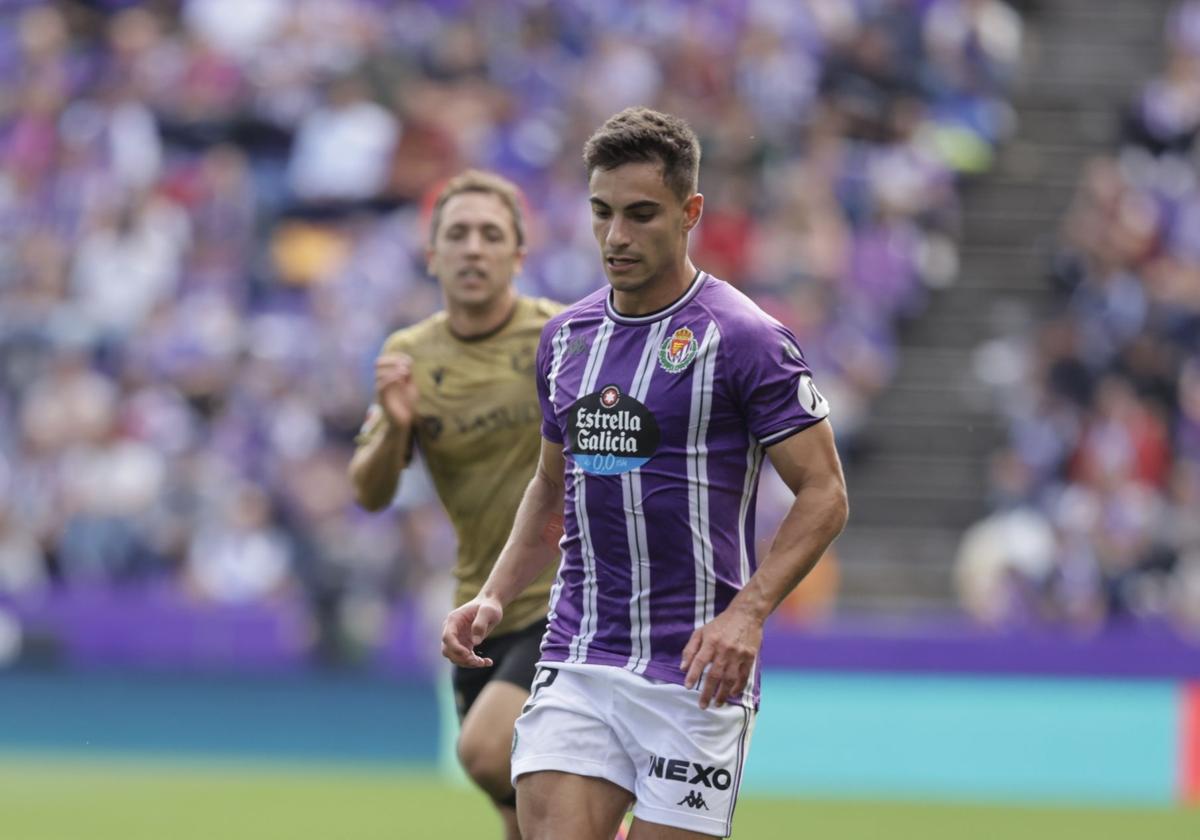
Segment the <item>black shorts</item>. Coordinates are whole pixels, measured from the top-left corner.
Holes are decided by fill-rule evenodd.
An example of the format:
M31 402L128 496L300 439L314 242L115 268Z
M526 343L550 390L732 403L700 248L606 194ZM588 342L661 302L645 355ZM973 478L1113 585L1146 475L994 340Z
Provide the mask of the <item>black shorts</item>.
M464 719L486 685L493 680L500 680L511 683L527 690L531 686L540 656L540 645L547 626L546 619L541 619L522 629L484 640L476 649L480 655L493 660L493 666L485 668L453 668L452 678L456 707L460 721Z

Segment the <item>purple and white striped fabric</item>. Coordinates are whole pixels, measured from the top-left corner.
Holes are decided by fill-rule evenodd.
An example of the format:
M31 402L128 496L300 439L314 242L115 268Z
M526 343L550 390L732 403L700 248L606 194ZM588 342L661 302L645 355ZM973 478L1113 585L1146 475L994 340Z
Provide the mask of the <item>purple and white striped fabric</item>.
M551 597L550 625L542 646L542 661L614 665L654 679L682 684L681 652L693 631L722 612L756 569L753 526L758 477L765 448L823 419L830 409L814 385L794 336L731 285L700 272L685 295L669 307L642 317L625 317L615 312L607 289L596 292L550 320L543 331L537 360L544 438L563 445L566 462L565 529L560 570ZM758 706L758 668L740 703Z

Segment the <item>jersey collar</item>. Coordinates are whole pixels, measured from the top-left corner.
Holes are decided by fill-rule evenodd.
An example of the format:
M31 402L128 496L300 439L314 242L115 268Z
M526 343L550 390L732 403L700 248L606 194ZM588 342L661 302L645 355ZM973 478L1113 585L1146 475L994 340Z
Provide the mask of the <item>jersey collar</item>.
M671 316L688 304L697 294L709 276L706 272L697 269L695 276L684 294L667 306L641 316L629 316L618 313L613 304L613 293L611 288L605 297L605 308L607 317L617 323L630 326L650 324Z

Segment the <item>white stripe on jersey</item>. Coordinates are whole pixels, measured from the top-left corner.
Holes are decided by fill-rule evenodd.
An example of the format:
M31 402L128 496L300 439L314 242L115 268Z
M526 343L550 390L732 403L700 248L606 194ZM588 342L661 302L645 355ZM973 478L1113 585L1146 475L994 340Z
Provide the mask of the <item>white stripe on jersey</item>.
M570 335L570 327L571 321L567 320L560 327L556 333L552 342L553 352L552 360L548 376L548 393L549 401L552 407L557 393L557 382L563 360L565 356L567 341Z
M650 658L651 625L649 608L651 582L648 575L649 565L649 554L642 494L640 468L621 474L623 501L626 516L627 534L631 567L630 630L631 653L626 668L643 674ZM665 338L669 317L650 326L644 350L630 388L630 396L644 403L655 370L659 347Z
M719 329L714 321L709 323L694 363L690 412L687 462L688 480L689 514L696 579L694 624L698 628L715 618L715 566L709 526L709 486L707 464L707 437L713 399L713 384L720 337Z
M760 442L763 446L767 446L784 439L789 436L796 433L804 427L801 426L793 426L773 433L763 438Z
M542 640L544 644L549 634L551 624L553 623L557 616L556 608L564 585L564 579L562 573L562 565L560 560L560 566L549 594L549 601L547 619L547 629Z
M573 470L573 479L576 519L580 530L581 552L584 570L580 628L570 644L568 662L581 662L585 660L588 647L597 630L597 591L596 560L587 511L584 473L577 464ZM614 329L614 322L606 317L598 329L586 364L577 399L585 396L593 390L609 341Z
M746 533L751 502L758 483L759 474L765 450L751 438L748 442L747 455L747 467L738 517L738 544L740 556L740 588L744 588L752 574L750 559L752 548L747 546ZM747 708L753 708L753 691L758 663L756 658L753 662L747 683L743 695L743 705Z
M568 318L560 327L554 336L552 344L553 350L552 362L547 376L548 384L548 397L552 410L557 393L558 379L565 354L566 347L570 334L570 326L571 322ZM547 629L542 641L543 646L550 632L549 625L557 618L556 609L564 583L560 561L560 568L550 592ZM562 542L566 537L560 538L560 553Z
M740 586L744 587L751 576L750 559L750 551L746 543L746 529L750 512L749 508L756 487L765 449L751 438L748 443L746 458L747 466L738 516L738 544L740 555Z

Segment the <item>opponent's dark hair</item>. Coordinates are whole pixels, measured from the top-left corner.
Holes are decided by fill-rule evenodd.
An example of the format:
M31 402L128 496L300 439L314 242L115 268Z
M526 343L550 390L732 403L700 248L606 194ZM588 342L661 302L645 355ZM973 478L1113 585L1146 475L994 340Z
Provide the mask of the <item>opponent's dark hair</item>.
M699 141L690 126L681 118L644 107L632 107L611 116L586 142L583 153L589 179L596 169L609 170L627 163L644 162L661 162L664 184L682 201L697 191L701 151Z

